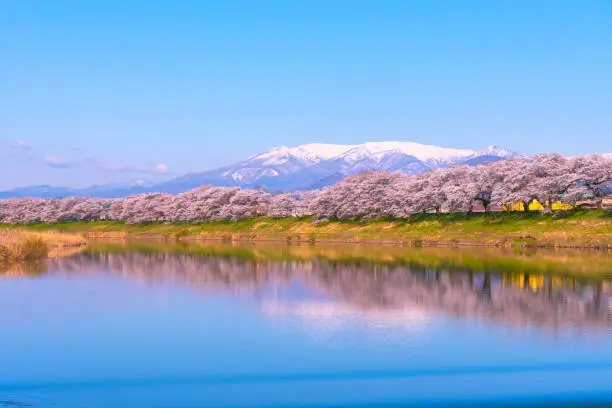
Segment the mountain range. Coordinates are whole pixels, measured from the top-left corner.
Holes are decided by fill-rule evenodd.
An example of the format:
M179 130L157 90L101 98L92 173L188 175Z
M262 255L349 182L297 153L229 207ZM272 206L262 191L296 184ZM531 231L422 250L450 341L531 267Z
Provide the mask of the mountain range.
M459 164L476 165L505 159L517 155L513 152L493 145L481 150L447 148L408 142L373 142L355 145L344 145L315 143L292 147L277 147L256 155L232 165L213 170L187 174L163 183L154 184L140 180L131 183L93 186L82 189L74 189L61 187L37 186L19 188L0 193L0 198L13 197L63 197L70 196L117 197L146 192L159 192L178 193L204 185L264 188L274 192L314 189L330 185L349 175L373 170L402 171L408 173L418 173Z

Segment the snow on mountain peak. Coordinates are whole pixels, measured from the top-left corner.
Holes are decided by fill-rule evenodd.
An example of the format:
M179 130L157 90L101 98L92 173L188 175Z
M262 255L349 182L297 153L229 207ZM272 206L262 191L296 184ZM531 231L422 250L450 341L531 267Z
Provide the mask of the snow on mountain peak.
M447 148L410 142L402 142L392 141L390 142L371 142L353 145L347 145L316 143L302 145L290 148L284 146L278 147L252 157L249 161L258 161L265 165L278 165L286 162L292 157L306 163L315 164L323 160L339 158L349 161L353 161L368 157L376 158L392 152L399 152L416 158L422 161L450 161L454 159L472 156L479 152L469 149L461 149ZM502 149L489 145L488 152L497 154Z
M339 155L351 146L317 143L313 143L290 148L285 146L276 147L268 151L254 156L248 161L260 161L265 165L277 165L285 163L292 157L302 162L315 164L323 160L328 160Z
M478 151L475 153L482 155L492 155L500 157L509 157L515 155L515 153L506 149L494 145L490 145L486 148Z
M246 160L223 170L221 176L243 184L251 184L267 179L284 180L295 174L297 179L311 179L316 182L328 176L346 175L374 169L401 170L409 172L422 172L432 168L444 167L460 163L477 164L492 161L493 157L505 158L513 155L513 153L495 146L490 146L482 150L448 148L411 142L390 141L386 142L369 142L361 144L347 145L319 143L306 144L293 147L280 146L253 156Z

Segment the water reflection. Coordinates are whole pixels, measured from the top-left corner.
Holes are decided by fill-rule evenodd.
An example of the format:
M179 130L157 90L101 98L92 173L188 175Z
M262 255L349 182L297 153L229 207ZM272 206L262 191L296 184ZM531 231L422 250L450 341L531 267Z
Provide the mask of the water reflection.
M42 275L48 272L49 268L47 260L40 260L42 261L30 262L6 263L0 262L0 276L13 277L17 277L24 276L33 277Z
M401 407L426 402L465 402L466 407L475 402L509 400L508 406L519 406L535 396L540 403L558 395L558 401L609 398L612 355L610 349L612 289L610 253L566 251L519 252L482 249L461 250L367 246L227 245L184 245L141 243L95 245L81 253L35 265L0 266L0 319L3 323L0 378L0 406L24 402L31 406L92 407L123 406L127 400L130 407L211 406L377 406L386 403Z
M464 266L460 263L443 263L438 267L432 267L426 262L377 262L360 259L335 260L316 256L308 258L258 256L257 247L208 252L211 248L205 248L196 253L191 250L145 250L132 247L113 247L112 251L108 249L93 250L32 267L9 271L13 275L59 271L80 274L105 272L152 284L180 284L195 290L208 292L220 290L242 296L258 297L265 312L276 315L292 314L308 319L341 320L360 316L379 323L389 322L419 324L434 315L444 315L462 319L485 319L509 326L534 325L547 328L575 327L593 329L606 329L612 324L612 284L609 280L518 270L503 262L484 271ZM423 253L417 252L415 258L424 257Z

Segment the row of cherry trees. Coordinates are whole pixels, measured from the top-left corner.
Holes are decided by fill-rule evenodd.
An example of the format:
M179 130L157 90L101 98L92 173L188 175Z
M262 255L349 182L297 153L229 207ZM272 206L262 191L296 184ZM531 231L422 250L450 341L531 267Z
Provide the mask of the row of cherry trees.
M320 217L343 219L388 217L403 218L415 213L469 211L478 203L487 212L493 207L500 208L505 204L509 208L511 203L522 203L525 210L529 209L529 204L536 200L545 206L545 211L551 211L553 202L561 202L573 205L586 200L601 208L606 187L612 182L612 160L598 155L567 158L557 154L550 154L529 158L515 158L474 167L460 166L437 170L417 175L407 175L399 173L371 173L358 175L337 184L317 195L309 207L311 213Z
M318 219L371 219L384 217L404 218L416 213L470 211L478 204L486 211L510 203L522 203L525 210L534 199L545 205L545 211L551 211L551 203L559 201L572 204L587 200L601 207L605 189L612 181L612 160L597 155L566 158L556 153L528 158L516 158L478 166L457 166L416 175L384 172L370 172L352 176L330 187L320 190L294 193L270 194L260 190L205 186L177 195L161 193L141 194L118 199L74 198L51 199L23 198L0 200L0 222L14 223L111 220L138 223L158 221L176 223L235 220L258 217L313 216Z

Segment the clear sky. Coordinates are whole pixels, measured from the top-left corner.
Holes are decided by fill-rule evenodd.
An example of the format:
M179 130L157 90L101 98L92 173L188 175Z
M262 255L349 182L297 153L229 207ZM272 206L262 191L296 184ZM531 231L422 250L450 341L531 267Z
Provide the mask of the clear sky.
M321 142L354 144L367 141L400 140L463 148L481 148L491 143L523 153L558 152L565 154L612 152L612 1L550 1L323 0L235 1L75 0L33 1L0 1L0 188L37 184L80 186L140 178L155 179L228 164L274 146Z

